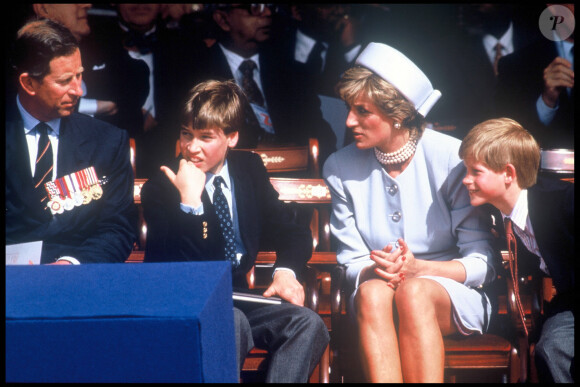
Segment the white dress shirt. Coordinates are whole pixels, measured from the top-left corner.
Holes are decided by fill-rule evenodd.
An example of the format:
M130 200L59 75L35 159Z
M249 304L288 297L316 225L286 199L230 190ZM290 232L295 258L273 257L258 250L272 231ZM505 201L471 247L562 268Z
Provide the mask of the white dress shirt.
M511 214L507 215L502 213L502 220L508 217L512 220L513 228L514 231L528 250L540 258L540 269L544 272L549 275L549 272L546 264L541 255L535 236L529 216L527 196L527 190L523 189L520 193Z

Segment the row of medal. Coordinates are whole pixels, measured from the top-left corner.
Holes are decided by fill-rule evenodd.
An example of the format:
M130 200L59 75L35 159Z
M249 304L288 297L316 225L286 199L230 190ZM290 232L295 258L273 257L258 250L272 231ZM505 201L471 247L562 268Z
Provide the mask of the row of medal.
M47 205L52 214L62 214L65 210L70 211L76 207L90 203L93 200L97 200L102 197L103 191L93 166L82 170L48 182L44 185L50 199Z

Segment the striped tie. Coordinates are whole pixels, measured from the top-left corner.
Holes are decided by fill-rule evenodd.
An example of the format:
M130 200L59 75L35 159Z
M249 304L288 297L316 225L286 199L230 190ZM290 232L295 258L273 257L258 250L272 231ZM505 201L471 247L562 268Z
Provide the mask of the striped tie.
M53 167L53 155L51 143L48 135L48 131L50 128L46 123L41 122L35 127L40 136L38 147L37 156L35 169L35 173L33 179L35 189L39 192L42 203L47 199L47 194L44 188L45 183L51 180Z
M525 312L520 297L518 277L517 246L517 242L515 236L511 219L506 217L504 221L509 257L509 264L516 304L522 325L527 337L528 335L528 330L526 324Z

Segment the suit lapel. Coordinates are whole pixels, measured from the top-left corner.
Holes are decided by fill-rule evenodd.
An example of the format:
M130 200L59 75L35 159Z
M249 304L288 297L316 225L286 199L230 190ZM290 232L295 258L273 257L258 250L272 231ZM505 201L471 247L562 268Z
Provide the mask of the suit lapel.
M235 193L236 207L240 234L243 242L246 249L253 244L253 236L258 232L254 229L259 224L259 220L254 218L257 216L254 199L255 189L252 183L251 177L247 175L246 163L243 163L243 159L231 154L228 157L228 161L230 176L233 181L235 189Z
M59 140L59 150L57 160L57 177L61 177L91 166L90 163L90 153L87 148L87 144L90 144L89 140L84 136L72 136L76 129L76 121L73 116L64 118L61 121Z

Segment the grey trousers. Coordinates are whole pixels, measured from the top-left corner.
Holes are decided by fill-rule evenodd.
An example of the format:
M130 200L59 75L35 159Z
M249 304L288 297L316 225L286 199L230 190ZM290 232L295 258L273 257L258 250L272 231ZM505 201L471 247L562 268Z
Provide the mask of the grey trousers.
M238 352L238 371L240 371L247 353L255 346L269 351L269 358L266 383L306 383L309 377L320 360L330 340L327 328L318 314L307 308L287 303L279 305L268 305L244 312L234 307L234 318L236 333L236 344Z
M546 319L543 325L541 335L535 349L535 359L539 382L573 383L574 341L574 314L570 311L565 311L556 314Z

